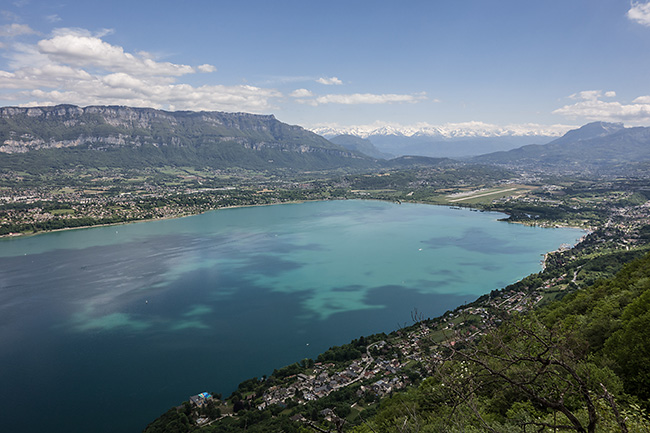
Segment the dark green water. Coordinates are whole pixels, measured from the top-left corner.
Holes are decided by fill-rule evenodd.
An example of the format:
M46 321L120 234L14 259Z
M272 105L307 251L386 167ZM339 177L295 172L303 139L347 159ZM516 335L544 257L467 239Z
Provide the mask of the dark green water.
M201 391L229 393L245 378L269 374L272 370L367 334L390 331L410 322L413 309L431 318L540 269L541 255L566 243L574 244L584 232L571 229L541 229L495 221L502 215L422 205L361 201L334 201L222 210L188 218L54 233L0 242L0 430L16 432L138 432L162 412Z

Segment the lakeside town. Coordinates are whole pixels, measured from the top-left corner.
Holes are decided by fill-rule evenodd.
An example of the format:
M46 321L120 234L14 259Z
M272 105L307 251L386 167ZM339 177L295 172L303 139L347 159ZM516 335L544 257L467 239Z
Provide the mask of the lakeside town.
M45 178L11 173L0 175L0 235L31 234L46 231L148 220L174 218L230 207L273 204L299 201L341 199L376 199L405 203L410 202L468 207L473 209L503 212L509 214L508 221L543 226L572 226L588 229L604 225L627 230L648 223L648 203L644 196L650 189L650 184L645 180L620 180L601 184L590 181L568 179L562 182L549 183L537 174L522 173L502 178L503 173L493 173L493 178L472 177L464 167L449 169L398 170L378 173L337 176L313 175L267 177L237 172L182 170L131 172L113 171L100 176L93 172L67 173Z

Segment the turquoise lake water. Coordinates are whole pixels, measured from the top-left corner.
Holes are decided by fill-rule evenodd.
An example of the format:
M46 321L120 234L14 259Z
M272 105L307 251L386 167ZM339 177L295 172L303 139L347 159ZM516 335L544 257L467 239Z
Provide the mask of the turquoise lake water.
M504 215L424 205L363 201L329 201L221 210L179 219L51 233L0 241L0 425L3 431L72 433L77 432L117 433L138 432L167 409L204 390L229 395L243 379L272 373L273 369L310 357L362 335L391 331L410 322L414 308L425 317L434 317L541 269L541 256L565 243L573 244L585 233L575 229L543 229L496 221Z

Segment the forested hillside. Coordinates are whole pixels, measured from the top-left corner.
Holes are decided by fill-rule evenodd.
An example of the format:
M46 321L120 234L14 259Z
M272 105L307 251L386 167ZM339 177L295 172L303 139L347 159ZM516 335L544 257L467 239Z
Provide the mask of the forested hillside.
M600 281L530 314L512 317L474 344L447 345L445 360L437 363L436 372L418 386L385 400L376 416L353 430L358 433L419 431L454 432L480 431L505 432L550 431L605 432L649 431L650 425L647 415L650 403L650 254L627 265L612 279Z

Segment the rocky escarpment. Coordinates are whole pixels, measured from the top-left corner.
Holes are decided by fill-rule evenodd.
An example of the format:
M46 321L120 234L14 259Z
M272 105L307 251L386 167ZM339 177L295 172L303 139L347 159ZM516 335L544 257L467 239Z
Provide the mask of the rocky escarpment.
M247 166L253 159L262 158L253 165L259 166L261 161L283 165L300 164L300 158L274 155L280 152L312 156L306 166L314 165L328 167L364 164L372 164L373 160L335 144L299 126L288 125L279 121L272 115L258 115L245 113L195 112L186 111L170 112L148 108L139 108L116 106L101 106L79 107L71 105L61 105L50 107L0 107L0 152L6 154L25 154L39 151L73 149L77 151L87 151L98 150L116 152L120 150L147 149L159 149L171 165L199 162L222 165ZM251 152L259 154L254 157ZM182 154L181 160L176 160Z

